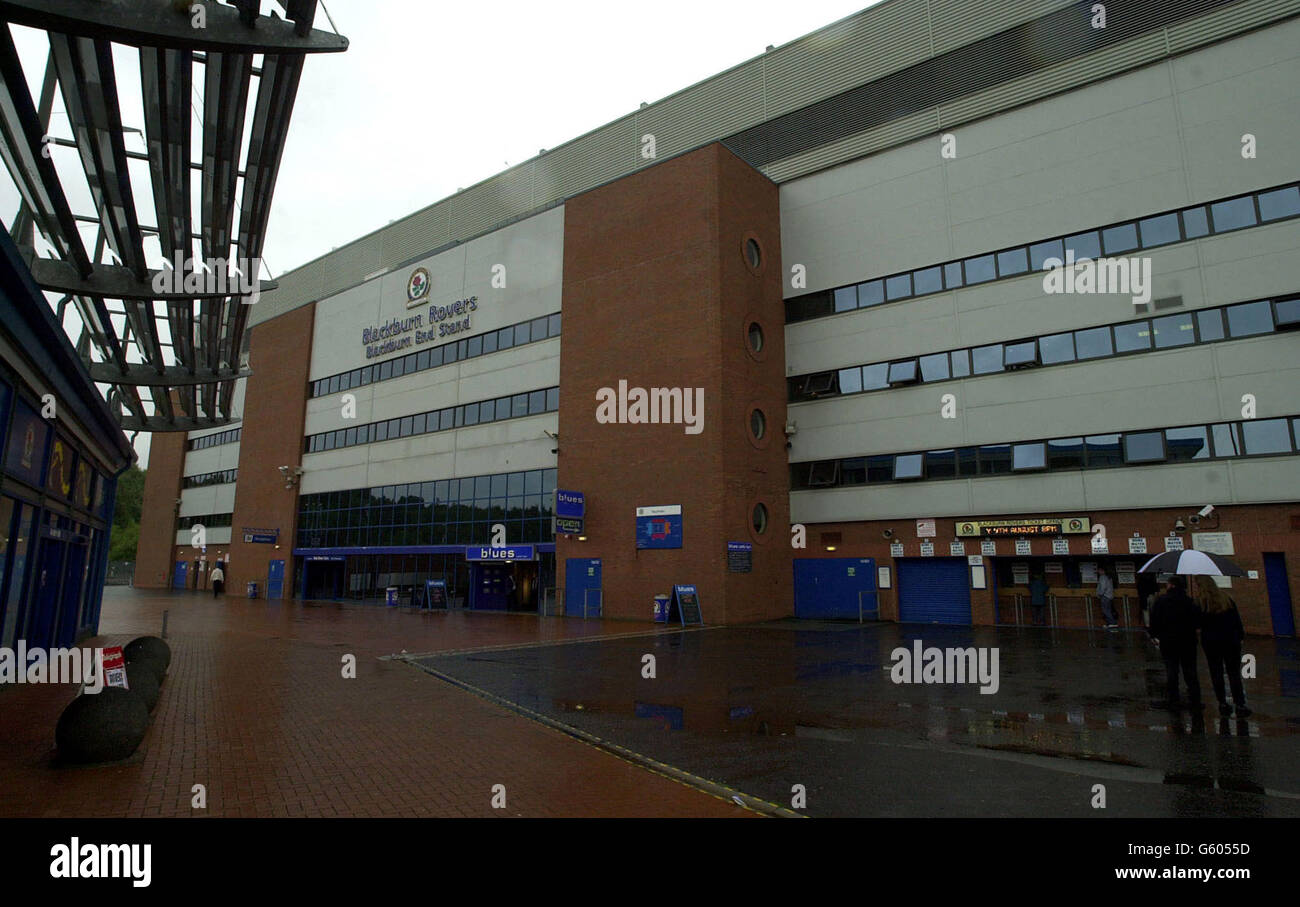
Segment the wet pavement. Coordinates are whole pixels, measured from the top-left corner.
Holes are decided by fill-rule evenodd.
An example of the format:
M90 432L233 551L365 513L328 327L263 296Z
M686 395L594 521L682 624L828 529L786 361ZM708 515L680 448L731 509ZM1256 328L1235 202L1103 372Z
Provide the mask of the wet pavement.
M1247 700L1256 713L1246 720L1221 720L1200 655L1202 696L1209 702L1202 721L1164 710L1164 664L1144 634L1097 631L815 623L790 621L746 627L697 629L579 642L412 658L417 665L645 757L789 809L798 784L807 792L805 814L816 816L1014 816L1241 817L1300 815L1300 647L1294 639L1249 638L1243 651L1256 656L1258 677L1245 680ZM978 684L896 684L891 680L892 650L918 639L927 647L997 647L999 687L985 695ZM655 655L655 678L643 677L646 654ZM1104 786L1106 809L1095 809L1099 784Z

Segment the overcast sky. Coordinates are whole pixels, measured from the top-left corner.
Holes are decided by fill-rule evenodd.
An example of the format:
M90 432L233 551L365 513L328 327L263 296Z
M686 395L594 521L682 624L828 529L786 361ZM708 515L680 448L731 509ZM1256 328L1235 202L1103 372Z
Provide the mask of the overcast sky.
M606 123L764 52L768 44L779 46L875 3L870 0L665 0L626 3L588 0L452 2L437 0L328 0L329 15L351 45L345 53L310 56L301 82L274 199L264 254L266 270L274 277L384 225ZM15 34L29 79L39 80L48 46ZM11 221L19 199L7 177L0 192L6 223ZM147 458L147 435L136 442L143 466ZM55 119L51 132L65 134L67 122ZM329 28L324 12L318 10L316 27Z

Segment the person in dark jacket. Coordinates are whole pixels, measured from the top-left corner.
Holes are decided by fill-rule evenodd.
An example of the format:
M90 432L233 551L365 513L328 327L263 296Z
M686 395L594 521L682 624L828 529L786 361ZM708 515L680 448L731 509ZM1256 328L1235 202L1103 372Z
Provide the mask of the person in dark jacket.
M1195 712L1203 708L1197 672L1197 629L1200 622L1200 614L1196 605L1186 593L1184 579L1179 576L1170 576L1164 591L1152 605L1149 631L1152 638L1158 642L1167 673L1167 704L1170 709L1177 709L1180 703L1178 673L1181 668L1188 695L1188 705Z
M1201 627L1201 643L1208 663L1212 684L1222 714L1231 715L1234 708L1228 703L1225 690L1224 675L1226 670L1238 717L1248 717L1253 712L1246 706L1241 673L1241 647L1245 635L1240 615L1233 600L1208 576L1196 576L1194 582L1197 599L1203 615Z
M1042 573L1035 573L1029 583L1028 587L1033 618L1033 625L1038 626L1046 625L1045 608L1047 603L1048 585Z

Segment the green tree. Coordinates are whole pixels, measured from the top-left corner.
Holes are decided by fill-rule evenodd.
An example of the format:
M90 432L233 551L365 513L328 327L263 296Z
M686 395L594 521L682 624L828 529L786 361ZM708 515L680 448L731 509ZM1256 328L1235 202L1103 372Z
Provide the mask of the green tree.
M133 465L118 478L110 544L109 559L113 561L135 561L139 532L145 476L145 472Z

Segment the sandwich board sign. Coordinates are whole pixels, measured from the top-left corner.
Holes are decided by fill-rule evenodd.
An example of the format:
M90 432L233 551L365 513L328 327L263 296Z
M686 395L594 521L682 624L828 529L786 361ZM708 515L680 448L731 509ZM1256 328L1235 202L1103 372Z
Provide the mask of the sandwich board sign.
M702 625L702 614L696 586L692 585L673 585L673 595L670 607L670 618L673 613L677 614L683 627L691 624Z

